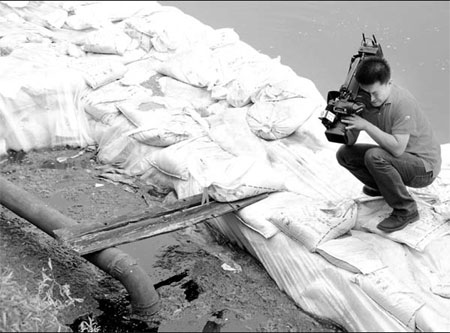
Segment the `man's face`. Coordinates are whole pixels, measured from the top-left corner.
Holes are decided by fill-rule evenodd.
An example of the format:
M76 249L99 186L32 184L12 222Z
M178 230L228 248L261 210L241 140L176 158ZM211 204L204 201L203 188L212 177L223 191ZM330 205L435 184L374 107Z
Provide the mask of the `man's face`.
M379 107L386 101L390 94L391 90L392 83L390 79L387 83L383 84L379 82L375 82L374 84L368 85L360 85L361 89L365 91L370 94L371 102L372 106L377 107Z

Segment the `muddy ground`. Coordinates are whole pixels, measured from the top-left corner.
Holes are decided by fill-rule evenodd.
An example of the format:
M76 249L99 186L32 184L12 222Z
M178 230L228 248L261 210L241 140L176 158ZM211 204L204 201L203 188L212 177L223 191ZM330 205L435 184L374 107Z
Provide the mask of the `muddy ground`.
M127 291L122 284L79 256L33 225L0 205L0 265L13 267L15 279L27 286L32 291L36 291L42 268L47 267L48 259L52 262L54 278L61 284L69 284L73 297L85 299L61 315L60 322L78 332L80 322L91 317L97 322L103 332L160 331L199 332L203 331L296 332L341 332L343 329L326 320L310 316L297 307L293 301L277 287L260 263L247 253L217 236L213 238L207 226L198 227L194 232L203 236L204 241L192 240L192 230L179 231L138 242L139 247L131 254L150 275L161 298L161 310L153 317L151 322L141 322L131 317ZM0 161L0 176L33 194L47 204L80 223L111 219L126 214L139 212L170 197L164 192L150 186L137 189L123 183L100 177L105 171L96 160L95 149L82 150L65 147L27 152L12 152ZM242 268L241 272L224 269L224 258L228 258L234 266ZM134 249L132 243L120 249Z

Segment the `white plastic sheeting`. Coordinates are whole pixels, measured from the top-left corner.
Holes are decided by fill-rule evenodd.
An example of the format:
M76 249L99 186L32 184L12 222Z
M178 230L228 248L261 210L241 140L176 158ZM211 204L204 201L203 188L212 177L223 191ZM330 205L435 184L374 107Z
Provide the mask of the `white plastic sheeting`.
M450 327L449 271L450 263L447 258L450 244L449 202L450 170L450 144L442 145L442 153L445 157L442 172L434 184L426 188L412 191L419 204L421 220L401 230L390 234L374 231L373 222L390 211L383 199L366 197L361 192L361 185L354 181L348 173L342 173L339 167L333 163L327 164L328 172L340 180L334 186L350 199L354 199L357 207L357 216L355 225L347 234L320 244L315 250L308 246L308 242L298 242L295 233L276 232L268 228L270 217L277 213L291 211L293 194L274 194L259 203L257 211L250 206L239 212L239 216L229 215L210 222L231 239L255 255L282 289L294 299L301 307L318 315L329 317L352 331L411 331L417 329L424 331L448 331ZM319 200L325 206L329 200ZM240 221L244 217L246 221L245 225ZM289 204L283 207L281 201ZM304 232L303 237L309 236Z
M99 161L115 167L123 175L138 177L145 182L174 189L179 199L203 192L219 201L228 201L272 191L268 198L233 214L212 220L212 224L259 259L276 282L302 308L319 316L330 318L351 331L450 331L450 261L446 259L450 249L450 143L442 146L444 163L441 174L434 184L424 189L410 189L419 204L421 220L400 231L385 235L374 226L390 212L383 198L368 198L361 194L361 184L336 162L335 153L338 145L327 141L318 116L326 103L312 81L296 74L277 59L271 59L239 40L238 34L229 28L215 30L175 8L162 6L155 2L112 2L80 1L30 2L0 2L0 156L4 156L9 149L24 150L62 145L83 146L97 144Z

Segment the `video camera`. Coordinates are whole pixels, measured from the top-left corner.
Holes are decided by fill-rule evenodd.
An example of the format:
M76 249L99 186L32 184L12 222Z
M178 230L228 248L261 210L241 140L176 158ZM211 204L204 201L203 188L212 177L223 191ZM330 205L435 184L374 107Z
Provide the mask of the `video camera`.
M360 113L370 105L370 95L361 89L355 77L356 72L361 61L367 56L378 56L383 57L383 53L380 44L378 44L374 35L372 35L372 39L367 40L363 32L361 45L357 54L352 56L348 73L345 81L339 91L329 91L327 97L327 106L319 118L326 129L325 134L329 142L343 143L347 143L347 137L345 131L346 124L341 122L342 117Z

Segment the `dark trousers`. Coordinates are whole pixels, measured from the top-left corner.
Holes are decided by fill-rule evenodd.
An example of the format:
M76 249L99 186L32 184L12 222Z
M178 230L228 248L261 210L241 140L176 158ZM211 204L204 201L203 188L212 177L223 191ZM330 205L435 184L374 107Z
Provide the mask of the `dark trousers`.
M339 164L347 169L358 179L364 184L375 189L378 189L390 207L392 207L397 215L409 215L418 209L415 201L408 192L406 186L417 188L424 187L431 184L434 180L432 171L426 172L425 168L421 159L416 156L409 153L405 153L398 157L395 157L391 154L378 146L371 144L356 144L352 146L342 145L337 152L336 156Z

